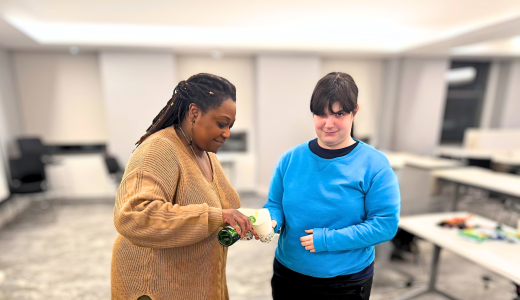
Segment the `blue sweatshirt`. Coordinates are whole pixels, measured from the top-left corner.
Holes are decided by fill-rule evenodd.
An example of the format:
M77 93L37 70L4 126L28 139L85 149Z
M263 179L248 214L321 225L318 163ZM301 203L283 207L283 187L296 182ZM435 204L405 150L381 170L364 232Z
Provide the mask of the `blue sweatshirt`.
M323 159L311 152L307 141L291 149L281 157L275 169L269 190L268 201L264 207L269 209L272 218L278 222L275 232L281 227L281 233L275 255L279 262L293 271L313 277L326 278L357 273L372 263L374 259L374 250L373 246L393 238L397 230L400 208L400 197L397 179L386 157L376 149L362 142L349 154L335 159ZM316 253L312 253L301 246L300 238L307 235L305 229L313 229L313 240Z

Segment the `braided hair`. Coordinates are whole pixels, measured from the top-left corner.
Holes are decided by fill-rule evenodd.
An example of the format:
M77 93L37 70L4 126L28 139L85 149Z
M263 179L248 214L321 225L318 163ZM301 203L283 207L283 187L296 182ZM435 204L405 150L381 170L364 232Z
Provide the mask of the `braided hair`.
M217 109L226 100L231 98L236 103L236 87L226 79L218 76L206 73L200 73L190 77L185 81L180 81L176 87L171 98L166 105L153 120L152 124L148 128L145 133L136 144L137 148L147 137L160 130L172 126L180 126L184 119L189 108L190 104L194 103L198 106L202 113L206 113L210 109Z

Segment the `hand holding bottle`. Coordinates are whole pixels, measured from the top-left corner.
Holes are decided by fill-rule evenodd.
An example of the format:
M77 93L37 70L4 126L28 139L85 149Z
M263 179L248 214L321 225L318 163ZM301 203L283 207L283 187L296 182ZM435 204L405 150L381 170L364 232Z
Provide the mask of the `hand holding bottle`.
M253 228L252 224L249 218L245 215L235 209L223 209L222 212L223 223L228 224L233 227L236 231L242 238L250 231L256 235Z

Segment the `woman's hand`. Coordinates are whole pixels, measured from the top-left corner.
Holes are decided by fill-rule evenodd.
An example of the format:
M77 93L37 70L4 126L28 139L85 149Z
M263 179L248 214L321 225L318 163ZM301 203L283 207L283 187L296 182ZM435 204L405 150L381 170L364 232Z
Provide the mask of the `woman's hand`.
M313 229L309 229L304 231L309 234L300 238L301 244L305 249L310 251L312 253L316 253L313 240Z
M222 209L222 216L224 224L228 224L233 227L236 231L242 238L250 231L256 236L257 235L252 226L252 224L248 217L235 209ZM238 223L240 226L239 228Z

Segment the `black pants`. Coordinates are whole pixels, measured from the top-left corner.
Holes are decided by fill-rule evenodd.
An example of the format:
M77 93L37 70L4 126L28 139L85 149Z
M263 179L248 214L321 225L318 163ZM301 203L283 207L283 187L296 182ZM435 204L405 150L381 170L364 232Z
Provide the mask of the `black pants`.
M368 300L370 297L373 277L358 281L352 282L332 282L322 283L319 279L314 282L310 281L296 281L279 276L274 274L271 283L273 300L299 299L336 300Z

